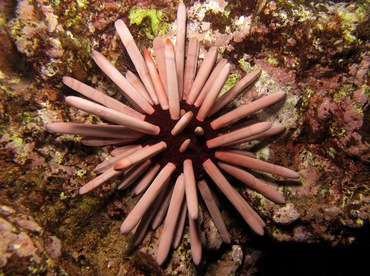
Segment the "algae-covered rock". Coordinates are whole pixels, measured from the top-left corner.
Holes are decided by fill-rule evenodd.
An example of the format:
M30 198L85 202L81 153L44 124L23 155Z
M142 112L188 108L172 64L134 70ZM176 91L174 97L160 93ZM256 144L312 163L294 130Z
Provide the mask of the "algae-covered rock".
M1 241L0 246L0 273L7 275L39 275L43 274L56 275L66 275L58 264L58 261L61 256L61 249L60 240L55 237L48 236L37 222L30 216L8 205L0 204L0 237Z

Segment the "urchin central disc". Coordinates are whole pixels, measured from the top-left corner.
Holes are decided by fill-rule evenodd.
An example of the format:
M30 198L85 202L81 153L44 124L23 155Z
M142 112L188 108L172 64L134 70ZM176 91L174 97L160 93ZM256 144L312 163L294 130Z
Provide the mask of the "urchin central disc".
M158 135L150 136L146 136L142 138L140 143L145 144L155 144L161 141L165 142L168 148L155 157L155 161L163 165L171 162L175 164L179 164L176 169L175 175L179 175L182 171L182 165L184 160L188 159L192 160L196 179L202 179L203 173L202 162L209 158L214 158L214 151L209 149L206 144L206 141L215 137L216 135L215 131L210 126L209 121L200 122L196 119L196 115L199 109L182 101L180 105L181 109L181 117L177 120L172 120L168 110L164 110L159 106L155 106L154 116L146 116L145 121L160 127L160 131Z

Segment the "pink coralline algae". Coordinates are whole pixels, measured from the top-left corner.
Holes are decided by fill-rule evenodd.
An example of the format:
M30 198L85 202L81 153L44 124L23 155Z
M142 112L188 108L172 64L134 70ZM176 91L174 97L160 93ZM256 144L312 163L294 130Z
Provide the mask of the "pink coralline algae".
M335 142L336 146L352 156L359 158L364 161L368 161L370 157L369 148L368 144L359 132L363 125L364 114L360 110L366 106L367 97L361 89L354 91L346 90L348 91L341 90L335 91L333 88L332 91L313 94L309 100L310 104L310 110L306 111L303 117L305 121L309 123L312 139L317 139L324 135L330 138Z
M199 222L199 199L203 200L224 242L230 244L230 237L215 197L217 189L221 191L237 210L254 232L263 236L265 223L258 214L240 194L229 183L229 175L278 204L285 204L284 196L249 173L245 168L273 174L284 178L297 179L300 174L290 169L259 160L253 153L242 150L238 146L243 143L282 133L285 128L271 123L245 119L252 114L283 99L286 93L280 92L274 93L229 111L224 107L259 77L261 70L257 69L248 74L220 97L219 94L230 74L230 65L226 59L220 58L216 66L218 52L216 47L211 47L197 70L199 41L192 37L186 45L186 8L182 2L178 8L176 44L158 37L153 40L154 62L149 51L144 48L142 55L125 23L121 19L115 22L116 29L136 69L138 76L128 70L125 77L101 54L93 49L92 57L99 67L118 87L132 107L118 101L71 77L63 77L64 84L86 97L68 96L65 101L71 106L99 117L114 124L51 123L46 126L49 131L83 136L82 144L93 146L114 145L111 157L97 166L94 171L100 175L80 188L80 194L87 193L113 178L122 177L118 189L132 189L132 194L141 197L119 228L123 234L134 233L134 244L139 245L143 240L149 227L156 229L165 218L156 258L159 265L164 263L171 249L179 246L186 221L188 221L193 262L198 265L201 261L202 249Z

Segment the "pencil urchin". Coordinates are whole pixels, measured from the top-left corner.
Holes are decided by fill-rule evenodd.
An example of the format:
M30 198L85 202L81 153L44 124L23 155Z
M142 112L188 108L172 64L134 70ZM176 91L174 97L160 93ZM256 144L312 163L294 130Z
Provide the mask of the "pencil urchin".
M250 174L244 168L265 172L288 178L298 178L299 174L287 168L275 165L259 160L251 153L238 149L236 145L283 132L285 127L273 125L269 122L248 122L245 118L258 111L281 100L286 94L280 92L265 96L249 104L242 105L229 112L222 112L225 106L259 77L261 70L257 69L244 77L222 96L218 96L228 77L230 70L230 66L226 59L220 59L215 66L218 52L216 47L211 47L197 71L199 44L196 38L190 39L185 55L186 25L186 9L182 2L178 8L176 46L169 40L164 41L158 37L153 40L154 62L150 53L144 48L142 56L129 30L122 20L115 21L116 29L137 71L139 77L130 72L124 77L103 55L96 51L92 51L92 57L100 68L118 87L132 107L124 104L70 77L63 77L64 84L88 98L70 96L65 99L68 104L78 109L100 117L114 124L99 124L91 125L75 123L54 123L46 125L49 131L83 136L83 143L92 146L115 145L110 158L98 165L94 170L100 175L80 188L80 194L84 194L98 187L114 177L123 177L118 189L132 188L133 194L142 196L122 224L121 231L124 235L134 231L134 244L141 244L150 224L155 228L160 225L166 209L167 212L157 254L157 263L163 264L169 253L171 247L176 248L180 243L184 226L187 218L189 226L192 255L194 263L199 264L202 252L198 221L198 195L203 200L224 242L230 243L230 238L212 190L217 187L235 207L250 227L258 234L263 235L265 223L247 202L230 184L223 172L237 179L276 203L282 204L286 201L282 195Z

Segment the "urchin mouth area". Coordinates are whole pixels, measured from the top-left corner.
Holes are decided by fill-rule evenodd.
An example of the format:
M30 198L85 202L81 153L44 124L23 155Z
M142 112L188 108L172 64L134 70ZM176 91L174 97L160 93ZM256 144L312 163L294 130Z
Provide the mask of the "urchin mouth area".
M166 143L167 147L163 152L152 158L155 163L158 163L162 166L170 162L176 165L176 169L173 175L175 179L184 171L182 165L187 158L193 161L194 174L197 181L202 179L204 174L204 170L202 166L203 162L208 159L214 160L215 150L213 149L209 149L206 143L209 140L217 136L216 131L211 127L209 118L202 122L196 118L199 108L193 105L186 103L186 101L181 101L180 106L183 115L184 114L191 111L194 115L184 129L179 133L175 135L171 133L175 126L179 120L175 120L171 119L170 114L168 110L163 110L160 105L154 106L155 112L151 115L145 117L145 121L160 127L160 133L157 135L147 135L138 141L142 145L151 145L162 141ZM202 131L198 132L200 128Z

